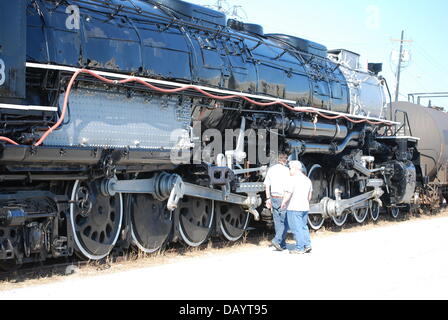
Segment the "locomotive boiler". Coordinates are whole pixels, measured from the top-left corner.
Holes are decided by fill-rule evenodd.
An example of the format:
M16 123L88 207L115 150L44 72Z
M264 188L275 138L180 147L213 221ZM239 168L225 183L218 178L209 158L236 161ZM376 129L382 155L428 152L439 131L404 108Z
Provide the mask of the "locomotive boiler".
M273 222L270 213L263 209L264 191L263 179L269 164L278 150L304 161L314 188L310 225L318 230L328 218L341 227L351 215L361 224L371 215L376 220L382 207L395 214L414 200L417 186L423 187L426 173L421 170L417 137L398 134L400 126L388 105L378 63L362 69L357 54L344 49L328 51L325 46L292 35L265 34L261 26L228 19L223 13L178 0L89 0L22 0L0 2L0 222L0 266L5 269L25 263L76 254L86 259L99 260L116 250L134 247L147 253L158 251L168 242L178 241L198 247L216 235L235 242L242 237L253 219L259 226ZM231 146L220 149L207 147L217 142L218 134L234 129ZM265 157L250 157L253 146Z

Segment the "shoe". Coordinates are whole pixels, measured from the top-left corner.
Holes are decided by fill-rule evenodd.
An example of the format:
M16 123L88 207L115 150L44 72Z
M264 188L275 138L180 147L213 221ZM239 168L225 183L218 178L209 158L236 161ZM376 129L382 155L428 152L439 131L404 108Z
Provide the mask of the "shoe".
M312 248L310 246L309 248L305 248L305 253L311 253L312 252Z
M284 249L278 244L276 242L272 241L272 244L277 251L284 251Z
M296 250L292 250L288 253L292 254L296 254L301 255L305 254L305 251Z

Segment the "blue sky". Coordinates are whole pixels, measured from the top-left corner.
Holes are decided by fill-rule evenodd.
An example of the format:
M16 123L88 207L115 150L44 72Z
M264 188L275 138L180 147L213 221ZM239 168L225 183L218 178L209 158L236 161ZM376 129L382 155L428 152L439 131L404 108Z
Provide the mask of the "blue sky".
M401 37L401 30L405 30L405 38L414 41L405 45L411 54L411 60L408 66L403 70L400 91L400 100L407 100L407 93L448 91L448 0L372 0L368 1L358 0L319 0L309 1L287 0L227 0L229 5L242 5L248 17L247 22L262 24L268 33L284 33L301 37L326 45L329 49L344 48L359 53L365 61L384 63L383 74L388 80L391 90L395 92L395 72L396 66L391 60L391 52L399 49L399 43L390 41ZM216 0L189 0L190 3L214 5ZM448 99L433 100L433 105L444 106L448 111Z

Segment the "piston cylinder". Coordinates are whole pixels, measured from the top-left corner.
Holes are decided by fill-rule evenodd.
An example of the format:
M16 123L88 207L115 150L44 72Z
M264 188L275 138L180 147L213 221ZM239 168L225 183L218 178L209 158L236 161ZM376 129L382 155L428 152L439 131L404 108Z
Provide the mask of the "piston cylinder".
M300 119L296 119L291 121L290 126L288 130L288 136L296 138L300 138L309 139L307 138L334 140L342 140L346 138L348 133L348 129L346 126L335 123L333 124L320 122L316 123L304 121Z

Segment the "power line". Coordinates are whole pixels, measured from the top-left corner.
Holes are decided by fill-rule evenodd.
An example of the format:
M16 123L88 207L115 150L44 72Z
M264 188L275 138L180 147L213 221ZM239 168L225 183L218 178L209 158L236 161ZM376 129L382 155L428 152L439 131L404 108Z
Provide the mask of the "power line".
M422 75L426 75L427 71L418 64L414 58L413 62L413 66L415 66L415 68L410 68L408 72L409 73L409 77L407 78L411 78L413 83L414 82L418 83L419 87L426 91L430 92L429 91L426 86L427 85L422 82ZM409 88L409 87L405 81L404 86L402 82L402 88ZM415 87L414 89L411 90L415 90ZM410 90L405 90L408 91Z
M238 5L233 5L229 4L227 0L217 0L215 4L211 5L207 5L205 6L224 13L231 18L239 20L248 19L248 16L246 12L243 7L244 6Z
M448 72L448 67L443 64L442 64L431 56L430 56L428 52L421 47L420 46L416 46L416 47L418 51L421 55L423 57L436 69L440 72L441 71L438 67L445 69L446 70L442 72Z

